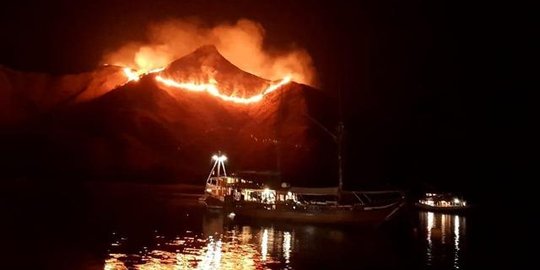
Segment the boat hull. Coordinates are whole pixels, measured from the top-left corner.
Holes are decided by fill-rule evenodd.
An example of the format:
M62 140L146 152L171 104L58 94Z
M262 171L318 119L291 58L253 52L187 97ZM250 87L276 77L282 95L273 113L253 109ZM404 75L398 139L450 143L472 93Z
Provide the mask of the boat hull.
M238 205L231 210L240 218L275 220L291 222L326 224L356 224L379 225L391 219L399 210L403 205L401 202L384 207L376 208L367 207L363 208L329 207L315 207L299 208L293 209L288 207L276 208L268 208L245 205Z

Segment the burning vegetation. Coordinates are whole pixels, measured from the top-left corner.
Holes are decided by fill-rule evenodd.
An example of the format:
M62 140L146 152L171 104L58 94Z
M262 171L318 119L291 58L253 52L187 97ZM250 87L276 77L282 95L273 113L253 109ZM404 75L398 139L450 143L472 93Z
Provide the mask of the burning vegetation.
M273 92L291 81L291 76L287 76L277 82L272 82L242 71L227 60L220 54L214 46L208 45L197 49L192 53L172 63L166 68L159 68L151 70L142 74L127 67L123 69L128 81L139 81L140 77L148 74L157 73L154 77L157 82L163 87L168 88L181 89L194 92L205 92L224 101L232 102L242 104L248 104L258 102L262 100L264 96Z
M284 50L267 50L264 45L265 30L261 25L251 20L241 19L231 25L227 23L209 27L196 20L184 20L176 19L153 24L148 28L147 42L130 42L113 51L106 53L103 58L103 63L128 67L139 75L151 72L169 65L173 61L188 54L205 45L213 44L221 54L239 68L256 76L274 81L280 81L289 76L293 81L309 85L316 85L315 71L310 55L303 49L295 48ZM209 80L204 83L211 83Z

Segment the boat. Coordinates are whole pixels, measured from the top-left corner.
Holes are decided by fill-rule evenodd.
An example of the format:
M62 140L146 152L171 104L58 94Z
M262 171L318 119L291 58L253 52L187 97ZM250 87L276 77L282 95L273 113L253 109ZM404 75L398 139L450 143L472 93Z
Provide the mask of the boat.
M374 191L342 191L340 187L318 188L294 187L284 183L279 187L271 187L263 183L234 176L227 176L224 163L228 158L221 154L212 156L214 163L206 181L205 194L200 200L208 209L225 211L239 218L279 220L297 222L337 224L360 224L379 225L391 219L405 203L404 193L398 190Z
M393 191L349 191L339 193L338 187L321 188L292 187L286 191L272 190L267 189L263 191L269 194L272 199L268 202L264 203L249 201L243 201L236 205L233 211L238 212L241 216L258 219L261 218L311 223L345 224L354 223L361 223L366 224L379 225L391 219L395 214L403 205L403 194ZM382 194L394 194L393 198L383 201L375 202L374 197Z
M453 213L465 213L470 207L469 203L465 200L451 193L425 193L425 195L415 203L416 207L422 210L438 212Z

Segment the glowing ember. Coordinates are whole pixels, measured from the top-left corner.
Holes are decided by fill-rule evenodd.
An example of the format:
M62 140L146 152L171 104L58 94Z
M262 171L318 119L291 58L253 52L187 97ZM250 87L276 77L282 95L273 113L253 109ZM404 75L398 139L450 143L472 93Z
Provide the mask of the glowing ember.
M287 84L291 81L291 77L287 76L277 83L271 85L259 94L246 98L223 95L217 86L217 82L215 80L211 80L207 83L178 82L173 80L164 78L158 75L154 78L158 81L169 87L179 88L184 89L189 91L200 92L206 92L225 101L229 101L235 103L246 104L258 102L262 100L264 96L274 91Z

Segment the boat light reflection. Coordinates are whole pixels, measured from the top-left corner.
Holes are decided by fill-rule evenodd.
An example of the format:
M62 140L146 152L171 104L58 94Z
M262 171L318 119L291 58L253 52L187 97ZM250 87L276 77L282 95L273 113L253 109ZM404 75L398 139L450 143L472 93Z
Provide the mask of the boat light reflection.
M262 236L261 245L261 249L262 261L266 261L267 260L268 246L268 229L264 229L263 235Z
M452 269L462 269L462 263L460 254L462 251L463 242L462 244L463 235L466 233L465 228L466 217L464 216L443 214L431 212L420 212L420 224L424 229L426 243L425 250L426 265L438 268L440 267L445 268L451 266ZM452 257L448 258L439 253L447 251L447 250L451 250ZM446 264L449 266L441 266Z
M289 232L283 232L283 246L282 244L283 250L283 256L285 260L286 264L290 262L291 244L291 233Z

